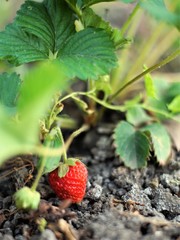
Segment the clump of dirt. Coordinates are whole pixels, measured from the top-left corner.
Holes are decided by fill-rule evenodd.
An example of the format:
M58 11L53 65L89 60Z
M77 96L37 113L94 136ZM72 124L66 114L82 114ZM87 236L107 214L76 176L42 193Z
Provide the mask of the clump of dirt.
M13 199L14 192L25 184L30 185L32 180L32 173L34 170L33 162L37 160L31 156L23 156L11 160L1 169L0 194L0 239L5 240L38 240L54 240L58 239L81 240L127 240L131 239L136 240L179 240L180 236L180 183L180 158L178 153L173 157L168 165L163 167L159 166L153 160L148 163L148 167L140 170L131 170L125 167L122 162L115 156L113 147L112 134L113 124L103 124L83 136L81 140L75 141L71 149L70 155L78 157L88 166L89 178L86 195L83 201L79 204L71 204L68 202L61 202L49 187L46 176L42 177L38 190L41 192L41 203L38 211L28 213L16 210ZM45 231L41 232L42 222L46 219Z

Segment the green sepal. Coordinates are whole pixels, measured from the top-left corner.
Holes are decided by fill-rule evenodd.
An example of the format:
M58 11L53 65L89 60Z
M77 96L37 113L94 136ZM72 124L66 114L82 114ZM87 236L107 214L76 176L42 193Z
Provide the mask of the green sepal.
M65 177L65 176L69 170L69 166L68 165L64 163L60 163L58 170L58 175L60 178Z
M69 166L75 166L77 161L79 161L79 159L73 158L69 158L66 160L66 164Z
M65 160L65 163L60 163L58 171L58 176L61 178L65 176L69 170L69 166L75 166L77 161L79 161L79 159L73 158L69 158Z

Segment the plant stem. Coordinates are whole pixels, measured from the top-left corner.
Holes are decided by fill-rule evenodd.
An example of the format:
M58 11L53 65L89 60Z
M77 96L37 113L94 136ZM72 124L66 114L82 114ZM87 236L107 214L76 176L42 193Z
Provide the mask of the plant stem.
M98 99L97 97L92 94L93 92L91 91L89 92L75 92L71 93L60 100L61 102L67 100L67 99L77 95L84 96L85 96L94 100L94 101L102 106L111 110L121 111L125 111L125 109L123 105L114 105L110 104L107 102L103 100Z
M149 73L159 68L160 68L168 63L177 57L180 53L180 49L178 49L166 58L160 62L154 65L143 72L135 77L133 79L126 83L119 89L110 97L109 101L111 101L117 96L125 89L130 85L140 79L145 75L148 73Z
M85 124L83 125L82 126L82 127L72 133L69 137L65 144L66 152L68 150L71 144L75 137L76 137L82 133L88 130L89 129L89 125Z
M43 145L37 147L32 150L34 154L36 154L41 155L46 157L48 156L55 157L53 156L58 156L62 154L63 154L64 148L63 150L63 146L59 147L60 148L53 149L48 147L44 147ZM67 151L69 148L69 147L74 139L76 137L82 133L83 132L87 131L89 129L89 125L85 124L82 127L72 133L67 140L64 145L65 150ZM45 164L44 162L43 164Z
M77 8L72 4L71 4L69 0L65 0L71 9L76 13L80 20L82 20L82 14L81 10Z
M124 24L121 29L121 35L124 36L124 35L132 21L136 14L140 8L140 3L138 3L133 10L131 14L130 14L128 18Z
M88 92L90 92L94 89L95 89L94 85L94 81L91 79L89 79L88 82ZM94 111L96 106L96 102L92 99L90 97L89 102L89 108Z
M67 160L67 152L65 146L65 144L61 129L59 127L58 129L58 134L60 138L61 139L63 152L62 152L64 164Z
M43 156L40 167L38 170L37 176L36 177L31 187L32 190L35 191L38 185L40 179L43 174L45 163L46 165L47 156Z

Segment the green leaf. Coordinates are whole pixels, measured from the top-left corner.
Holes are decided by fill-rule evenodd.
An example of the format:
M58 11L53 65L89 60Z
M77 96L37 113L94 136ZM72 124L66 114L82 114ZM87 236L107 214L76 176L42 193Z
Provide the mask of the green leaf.
M49 54L49 50L55 54L59 49L63 47L64 44L69 37L70 36L75 33L74 22L75 18L72 13L72 12L68 7L64 1L54 0L48 1L50 0L45 0L41 3L30 1L26 1L22 6L15 20L15 24L26 32L35 36L43 42L46 47Z
M164 0L145 0L140 2L142 8L144 8L147 12L158 20L161 20L170 24L172 24L179 28L180 26L180 15L169 11L166 7Z
M44 141L44 145L49 147L52 148L58 148L62 146L62 142L59 136L58 131L59 131L57 127L55 128L53 128L50 133L47 134ZM43 174L48 173L54 170L59 166L61 158L61 156L56 156L58 157L47 157L46 160L44 168L44 170ZM38 169L42 163L43 159L43 157L39 159L38 164Z
M46 63L39 65L34 69L29 72L24 79L21 89L21 94L18 100L17 104L17 108L19 117L19 121L17 123L15 120L9 119L9 117L0 104L0 152L1 150L0 159L0 164L7 159L18 154L24 154L28 152L33 152L33 150L39 142L39 120L44 117L54 94L58 91L64 89L66 85L65 79L63 75L60 67L54 63Z
M7 60L11 63L18 65L34 61L46 59L48 58L48 50L44 45L37 37L30 35L21 29L16 26L11 24L7 26L5 31L0 33L0 59L3 60Z
M40 3L32 1L26 1L18 12L15 20L13 24L8 25L4 31L0 33L0 59L6 59L13 63L17 65L30 62L39 60L48 59L49 55L49 52L56 53L60 47L62 47L70 35L75 34L74 22L74 18L71 13L69 9L62 1L54 0L50 1L46 0L44 2Z
M138 94L140 95L137 95L133 98L129 100L127 100L125 101L125 105L126 109L127 109L137 106L142 100L142 94Z
M126 166L130 167L132 169L140 168L146 166L147 162L147 158L149 154L149 143L148 139L145 134L139 131L137 131L128 123L124 121L121 121L117 126L115 129L114 136L115 143L116 149L116 153L121 157L124 162Z
M83 0L83 7L87 7L92 5L95 4L103 2L111 2L115 0Z
M142 130L149 131L151 136L153 147L155 154L157 158L157 161L162 165L164 165L167 161L170 155L171 151L171 143L169 135L166 130L165 127L158 123L154 123L154 124L149 125L143 128Z
M99 75L104 75L109 73L111 69L117 65L117 58L114 51L114 47L112 42L106 32L100 29L88 28L79 32L78 32L71 37L69 39L64 46L58 53L58 58L67 68L72 78L76 76L84 80L88 78L97 79Z
M0 33L0 59L5 59L16 65L40 60L56 58L57 57L63 66L67 69L66 73L68 77L78 77L81 79L86 79L90 78L95 79L100 75L108 74L112 68L116 66L117 59L115 53L115 48L110 38L106 32L99 29L86 29L76 33L74 24L75 18L74 14L64 1L54 0L50 1L46 0L41 3L39 3L32 1L26 1L22 6L13 24L9 25L4 31Z
M90 8L86 8L83 12L82 16L84 25L86 27L92 27L104 29L109 35L111 39L116 47L117 48L119 48L123 46L129 42L129 40L122 38L120 30L116 28L112 28L112 27L109 22L107 22L104 20L99 16Z
M0 158L0 165L6 160L9 158L14 156L20 153L23 154L24 152L24 154L31 151L33 146L29 144L29 146L25 140L25 135L23 139L23 137L20 131L21 131L21 126L19 125L14 121L12 121L4 110L4 109L0 104L0 153L1 151Z
M16 73L4 73L0 75L0 103L5 106L5 108L10 114L15 113L16 109L16 105L17 99L21 85L21 81L19 77Z
M22 86L18 103L18 110L21 120L22 124L24 127L24 134L27 134L28 138L33 141L37 142L38 138L39 124L39 120L45 116L46 112L50 106L51 101L54 94L59 91L62 92L67 85L66 79L63 75L63 70L57 62L46 62L38 65L25 76L23 85Z
M131 3L135 1L136 0L119 0L125 3Z
M128 109L126 113L126 117L127 121L135 126L138 126L151 120L151 119L143 109L139 106L135 106L133 107Z
M180 82L174 82L170 84L169 83L169 87L167 87L163 95L163 100L164 98L165 102L169 104L172 100L180 94Z
M177 96L176 96L168 106L168 109L174 113L180 113L180 95L179 95Z
M145 85L147 96L150 97L157 99L157 93L155 88L153 79L151 75L151 73L150 75L149 73L145 75ZM146 67L145 70L147 69Z
M165 102L163 100L159 100L152 98L148 97L150 98L148 98L146 103L141 105L143 108L147 110L153 112L151 113L155 113L156 116L161 120L163 120L167 118L172 118L172 114L171 113L168 109L168 107L167 107Z

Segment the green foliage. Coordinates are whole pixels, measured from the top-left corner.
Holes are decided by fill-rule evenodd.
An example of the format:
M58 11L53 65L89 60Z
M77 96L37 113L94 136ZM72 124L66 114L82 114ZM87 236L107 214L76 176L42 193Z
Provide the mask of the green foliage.
M73 10L78 9L78 10L89 7L90 6L94 4L96 4L102 2L110 2L114 0L65 0Z
M85 79L89 78L93 79L97 79L99 75L103 75L108 73L112 68L116 66L117 59L114 50L113 44L109 37L105 31L98 29L88 28L81 31L72 36L63 48L59 51L58 56L62 62L67 67L68 73L72 78L76 76L81 79Z
M50 105L51 100L57 89L62 91L66 87L66 82L61 69L58 64L48 63L43 64L39 65L25 76L23 83L20 90L20 96L17 102L17 112L19 116L20 121L11 120L6 113L0 105L0 136L1 134L0 143L0 148L1 152L0 159L0 164L5 160L10 157L20 154L25 153L34 149L37 143L39 143L39 120L45 116Z
M148 90L146 85L146 89L147 93L149 92L148 96L146 100L146 106L148 106L148 110L153 111L157 117L161 120L168 118L170 118L170 119L179 112L179 102L178 98L180 90L180 83L178 82L169 83L163 79L153 79L151 76L149 84L150 89ZM154 96L153 98L153 94L155 94Z
M6 111L7 111L11 114L15 113L16 109L16 104L19 93L20 88L21 84L21 81L19 77L16 73L4 73L0 75L0 103L5 107Z
M44 140L44 146L46 146L50 148L55 149L63 146L62 141L59 135L59 129L58 127L54 127L46 136ZM45 161L44 169L43 170L43 174L48 173L56 169L59 165L61 158L60 154L59 156L51 157L47 157ZM38 168L40 167L44 159L43 158L45 157L41 157L38 162Z
M144 124L151 120L150 116L148 116L148 115L145 111L141 106L136 105L136 106L129 108L126 113L126 117L127 121L135 126L140 126L138 125Z
M180 5L177 0L176 6L177 6L174 12L169 11L167 8L164 0L140 0L138 1L141 7L142 8L146 11L153 17L158 20L171 24L175 26L179 29L180 27L180 16L179 14L180 10ZM119 0L125 3L131 3L135 2L135 0ZM174 0L173 2L175 2Z
M3 60L7 60L11 63L17 65L30 62L35 61L46 59L48 58L48 50L40 40L36 37L27 33L20 28L15 25L10 25L8 26L7 26L5 31L0 33L0 59Z
M157 95L156 90L154 84L154 82L151 75L150 74L146 74L145 77L145 86L146 92L148 97L151 97L157 99Z
M0 106L0 152L1 152L0 157L0 165L6 160L11 157L15 156L20 153L26 153L32 149L32 146L27 146L26 143L22 137L22 133L21 126L20 126L16 123L14 121L10 121L9 117L2 107L0 104ZM24 138L26 137L25 135Z
M131 3L135 1L136 0L119 0L125 3Z
M113 0L83 0L84 6L85 7L87 7L94 4L102 2L110 2Z
M166 130L162 125L158 123L154 123L143 128L143 130L148 131L150 135L152 142L153 149L158 162L162 165L164 165L169 157L171 152L171 143L170 138Z
M46 0L41 3L30 1L25 2L20 9L14 22L6 27L5 31L0 33L0 59L5 59L14 64L18 65L39 60L44 60L50 58L57 58L61 64L67 68L66 74L70 77L74 77L76 76L82 79L86 79L91 78L96 79L98 75L107 74L116 64L117 59L114 50L113 44L108 35L103 31L95 28L85 29L80 32L76 33L74 24L75 18L71 11L63 1L54 0L50 1Z
M165 90L164 97L165 101L168 103L173 100L173 98L177 97L179 95L180 91L180 82L173 82L167 86Z
M147 11L147 12L158 20L160 20L166 22L175 26L178 28L180 27L180 15L177 13L173 13L167 10L166 5L165 6L164 0L145 0L140 2L141 7Z
M123 46L129 42L130 41L122 37L121 32L119 29L115 28L112 27L109 22L107 22L99 16L90 8L86 8L83 12L82 15L82 19L85 27L92 27L104 29L108 34L113 42L116 48L119 48Z
M37 140L39 129L39 119L44 118L46 113L50 106L51 101L53 96L57 90L62 91L64 90L67 84L64 76L63 75L63 69L56 63L47 62L36 66L36 68L31 71L25 76L23 85L22 86L19 99L17 106L21 121L24 127L24 134L27 134L32 141L36 139ZM28 120L31 119L31 121Z
M173 113L180 113L180 95L177 96L172 100L168 106L168 109Z
M117 126L115 129L114 135L114 139L116 148L116 152L121 158L124 162L126 166L130 167L131 169L140 168L146 166L147 162L147 158L149 155L149 142L147 137L144 133L140 131L136 131L133 127L133 126L128 123L124 121L121 121Z
M171 143L169 135L166 129L160 123L155 123L148 125L144 127L139 130L135 130L132 125L122 120L115 128L114 139L116 148L116 152L120 157L123 160L124 164L132 169L139 168L146 166L150 153L150 149L153 149L156 157L159 164L164 165L167 161L170 156L171 150Z

